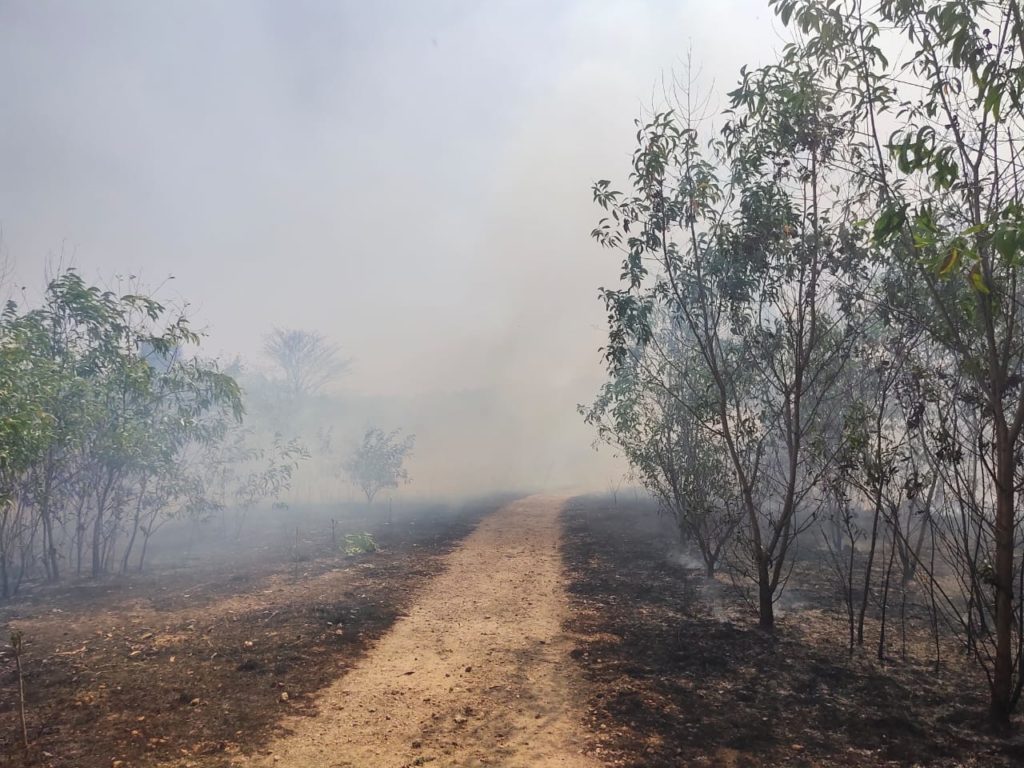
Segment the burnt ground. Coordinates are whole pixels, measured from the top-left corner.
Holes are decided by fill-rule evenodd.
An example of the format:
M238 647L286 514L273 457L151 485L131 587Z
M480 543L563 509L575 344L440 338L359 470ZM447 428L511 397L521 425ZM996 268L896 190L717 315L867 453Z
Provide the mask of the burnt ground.
M647 504L617 502L594 498L574 498L563 514L565 533L563 548L573 615L566 628L577 639L573 655L592 688L588 710L593 750L610 765L655 768L671 766L876 766L883 765L1004 766L1024 764L1024 743L1019 735L1003 741L987 734L982 718L987 706L983 673L958 655L952 642L945 642L939 674L927 649L926 620L910 618L907 658L902 658L902 636L893 638L886 664L875 660L873 648L850 657L846 649L847 628L827 578L807 567L798 567L789 586L799 606L783 612L774 635L760 630L747 602L723 583L707 585L702 574L681 564L674 527ZM877 644L878 624L874 618L866 628L868 645Z
M149 573L57 588L38 587L0 608L4 637L15 628L23 633L28 728L32 749L27 759L21 749L13 657L0 655L0 767L29 765L59 768L160 766L227 766L265 747L276 723L289 714L313 713L313 695L348 669L411 603L419 588L441 569L442 557L502 502L496 499L459 507L397 507L389 520L380 512L337 511L336 545L333 541L329 516L306 516L297 534L279 526L272 537L214 558L215 547L206 542L203 557L183 562L165 553ZM381 551L350 556L341 551L346 532L371 532Z

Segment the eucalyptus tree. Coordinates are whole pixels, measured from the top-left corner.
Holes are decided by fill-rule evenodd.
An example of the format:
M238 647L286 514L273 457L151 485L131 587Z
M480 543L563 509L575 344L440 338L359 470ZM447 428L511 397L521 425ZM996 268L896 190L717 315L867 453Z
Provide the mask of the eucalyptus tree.
M181 509L195 502L197 477L191 459L193 446L208 446L223 440L228 429L241 422L243 411L241 393L234 379L219 370L215 363L181 355L181 344L199 342L184 322L177 322L172 331L147 340L148 353L142 358L147 367L142 373L145 384L138 393L134 408L141 433L135 437L130 465L133 512L121 567L125 572L139 533L143 535L143 546L138 559L138 570L142 569L149 539L176 506Z
M32 318L19 317L15 305L9 303L0 316L0 591L5 598L11 591L9 567L11 549L19 537L22 520L16 514L20 491L33 467L41 460L53 438L55 421L43 406L55 385L54 369L34 352L43 341L44 328Z
M869 328L854 350L855 365L845 378L848 384L843 393L844 410L838 457L841 470L839 474L846 487L868 512L871 520L865 531L867 550L856 625L856 643L863 646L865 621L871 596L876 556L880 538L891 528L889 542L895 552L899 542L907 545L913 532L903 529L904 517L901 513L907 495L914 486L909 481L912 465L908 430L899 397L899 388L906 374L904 364L911 349L908 342L882 328ZM923 534L924 526L919 524L915 529Z
M284 509L287 505L280 498L290 487L295 472L309 457L309 452L298 439L286 440L279 435L274 435L270 447L257 447L253 455L257 463L248 465L239 477L239 481L234 488L233 499L237 514L237 524L234 537L239 537L245 517L260 502L270 502L275 509Z
M1024 241L1023 101L1024 97L1024 28L1019 3L972 0L888 0L867 4L859 0L772 0L782 20L798 29L802 37L785 52L786 66L811 65L831 81L838 101L856 123L855 140L850 142L857 178L880 200L873 231L891 266L887 306L893 320L921 330L942 354L942 373L947 389L936 393L946 417L965 419L953 428L959 445L934 447L954 457L975 449L981 472L973 481L980 554L990 565L979 607L990 619L979 636L979 657L991 681L991 716L1004 725L1021 697L1024 653L1024 575L1020 563L1022 536L1016 504L1022 477L1019 458L1024 420L1024 291L1021 252ZM974 569L967 552L959 568Z
M644 486L675 521L683 543L695 549L703 562L706 577L711 578L726 554L740 520L740 506L732 484L722 480L729 475L729 459L720 436L708 425L714 417L711 400L705 395L709 383L701 366L693 364L696 351L686 325L663 318L654 327L648 344L636 347L615 371L592 404L578 408L586 421L597 429L599 439L620 451Z
M93 362L89 373L88 385L97 414L83 435L89 478L81 488L92 496L86 503L91 510L91 560L93 576L108 570L118 541L127 524L131 529L122 564L126 564L137 535L148 487L162 475L173 475L180 471L179 456L190 441L213 439L205 424L215 414L224 412L239 420L242 414L241 396L235 381L209 364L187 356L184 349L201 341L184 315L175 314L151 297L132 294L118 297L107 293L98 294L107 312L103 333L85 350Z
M652 319L662 309L685 326L697 352L692 363L707 377L711 417L707 425L726 448L733 490L745 519L738 535L748 555L744 570L755 585L761 626L774 626L774 603L789 574L792 546L824 501L817 483L828 461L811 460L811 446L831 415L830 402L864 313L859 285L864 278L865 231L855 226L861 200L844 175L831 173L827 163L840 149L847 126L832 107L832 93L809 67L771 67L744 74L740 87L732 93L731 119L706 156L692 119L661 113L639 129L631 176L632 195L622 195L603 180L594 187L595 201L610 213L593 232L600 244L625 251L622 288L603 290L609 323L608 364L613 377L628 364L632 348L653 343Z
M34 465L24 491L41 521L43 537L43 561L48 580L60 579L60 548L56 529L67 522L65 511L72 507L77 511L72 536L76 543L79 573L86 528L87 501L81 494L92 480L87 437L103 422L105 415L100 402L100 380L105 369L104 360L111 351L111 336L117 332L117 304L114 295L90 286L73 270L58 276L48 284L41 307L27 312L26 320L43 328L39 344L32 350L35 358L46 363L54 373L54 386L48 389L42 407L53 421L53 433L42 459Z
M60 275L50 283L40 306L23 312L11 303L0 319L0 405L0 571L6 573L14 541L19 548L22 574L40 554L47 579L59 579L62 551L81 571L86 547L91 555L91 574L107 572L123 537L128 536L121 562L124 569L140 530L148 540L155 518L171 499L167 492L182 472L188 445L218 440L221 433L211 425L242 416L241 396L235 381L212 364L187 355L186 349L200 342L184 316L174 313L150 297L133 294L120 296L86 284L73 270ZM151 490L161 489L159 504Z

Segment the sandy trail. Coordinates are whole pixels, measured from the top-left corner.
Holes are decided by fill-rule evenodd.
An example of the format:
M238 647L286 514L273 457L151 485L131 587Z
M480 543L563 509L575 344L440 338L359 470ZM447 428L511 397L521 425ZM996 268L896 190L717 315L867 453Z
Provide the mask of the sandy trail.
M448 558L447 569L427 586L413 607L356 667L325 690L318 700L319 715L314 718L291 718L284 724L290 732L270 746L270 755L261 758L258 765L297 768L398 768L406 766L505 766L509 768L594 768L599 764L583 754L579 685L568 656L571 645L560 629L567 606L558 547L561 499L537 496L511 503L483 521Z

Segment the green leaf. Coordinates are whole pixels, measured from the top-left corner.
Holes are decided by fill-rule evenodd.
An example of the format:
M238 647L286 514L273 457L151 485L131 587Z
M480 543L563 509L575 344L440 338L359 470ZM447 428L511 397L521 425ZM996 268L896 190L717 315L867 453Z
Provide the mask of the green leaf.
M1001 257L1007 261L1011 260L1018 250L1017 233L1016 229L1002 228L994 233L992 243L994 248Z
M889 207L884 210L874 225L873 236L876 242L883 242L887 240L902 227L906 220L906 209Z
M995 120L999 121L999 113L1002 90L998 87L994 86L989 88L984 101L984 112L991 113Z
M781 20L784 26L788 26L791 17L795 7L795 5L790 3L791 4L786 4L781 8L780 15Z

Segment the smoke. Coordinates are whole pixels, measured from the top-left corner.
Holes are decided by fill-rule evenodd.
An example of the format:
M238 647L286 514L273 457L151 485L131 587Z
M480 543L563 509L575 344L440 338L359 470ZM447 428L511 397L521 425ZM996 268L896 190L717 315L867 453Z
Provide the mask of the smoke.
M708 83L731 84L739 65L771 47L758 20L762 2L539 2L520 3L223 3L207 6L118 2L52 7L47 2L0 5L0 82L8 96L0 106L6 139L0 148L6 183L0 187L0 222L19 283L35 284L53 253L70 253L87 278L112 283L117 275L138 274L153 284L175 274L170 300L189 303L214 352L257 362L261 337L274 326L318 330L340 345L355 367L334 389L339 441L354 441L369 423L417 434L417 449L410 466L416 492L436 494L505 488L602 489L625 469L608 450L594 454L591 433L574 408L592 398L602 380L603 311L596 289L618 281L617 256L600 250L587 236L600 214L590 201L590 183L606 176L624 181L635 130L632 120L659 98L660 81L681 62L691 41Z

